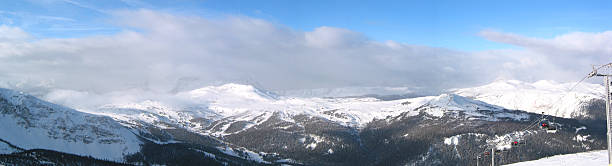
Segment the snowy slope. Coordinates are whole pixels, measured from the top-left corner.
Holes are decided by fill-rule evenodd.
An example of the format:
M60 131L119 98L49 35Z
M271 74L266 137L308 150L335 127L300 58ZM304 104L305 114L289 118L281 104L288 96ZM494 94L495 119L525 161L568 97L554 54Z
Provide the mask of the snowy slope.
M0 140L0 154L8 154L16 152L18 152L21 150L17 149L16 149L12 147L4 142L1 142Z
M603 86L596 84L592 84L584 82L580 84L573 91L569 91L576 83L559 83L552 81L539 81L531 83L514 80L501 80L485 85L477 87L453 90L456 94L482 101L487 103L504 107L508 109L513 109L524 110L530 112L539 113L544 112L545 114L562 117L571 118L575 117L586 116L587 112L582 108L597 100L603 100L604 96L603 90Z
M507 166L572 166L587 165L594 166L603 165L607 165L608 161L608 154L606 150L602 150L598 151L594 151L581 153L561 155L554 156L536 160L510 164Z
M123 126L112 119L107 117L84 113L65 107L40 100L32 96L23 93L5 89L0 89L0 134L0 139L4 140L20 148L27 149L49 149L57 151L75 154L91 156L102 159L108 159L118 161L122 161L125 155L131 154L139 151L141 143L135 135Z
M439 96L421 97L422 98L408 99L407 103L416 99L426 99L426 103L422 104L418 103L418 101L416 105L420 105L418 110L426 110L428 114L438 117L442 116L448 112L453 113L459 111L466 114L471 117L494 121L498 118L510 118L518 120L525 119L529 117L525 114L516 114L512 113L504 112L504 108L497 106L488 104L484 102L471 99L454 94L443 94ZM496 112L492 116L486 115L480 112L485 110L490 111Z

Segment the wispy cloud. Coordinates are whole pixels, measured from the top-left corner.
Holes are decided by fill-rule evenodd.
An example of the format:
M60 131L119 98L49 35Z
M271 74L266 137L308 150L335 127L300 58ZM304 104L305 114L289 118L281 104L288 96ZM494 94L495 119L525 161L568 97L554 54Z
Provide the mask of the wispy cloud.
M120 0L120 1L129 6L137 8L153 8L153 5L150 4L146 2L139 0Z
M40 16L36 16L40 19L50 20L55 21L67 21L72 22L77 21L71 18L63 17L54 16L38 15Z
M110 14L110 12L97 7L85 4L78 1L72 0L63 0L63 2L74 5L75 6L82 8L87 9L101 13L106 14Z
M0 14L4 14L3 15L5 14L12 15L17 15L17 12L7 11L0 10Z
M10 25L19 24L20 28L28 28L32 26L44 26L51 25L59 23L65 24L67 22L76 22L77 20L71 18L58 16L48 15L42 15L33 13L25 12L0 11L0 19L2 20L1 24Z

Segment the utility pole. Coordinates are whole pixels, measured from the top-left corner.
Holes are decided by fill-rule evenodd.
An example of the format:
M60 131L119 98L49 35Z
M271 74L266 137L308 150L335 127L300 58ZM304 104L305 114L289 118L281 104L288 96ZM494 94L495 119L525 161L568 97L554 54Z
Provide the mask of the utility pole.
M491 166L495 166L495 145L492 149L491 147Z
M611 104L610 104L612 97L611 99L610 88L610 78L612 75L612 63L608 63L610 64L603 65L597 68L593 67L593 72L591 72L588 76L588 78L596 76L599 76L604 77L604 84L606 91L606 106L607 128L607 142L608 152L609 166L612 166L612 130L611 132L612 125L611 121L612 119L612 115ZM599 70L604 68L608 68L608 73L602 73L604 74L599 73Z
M611 117L610 117L612 114L610 108L610 93L609 88L610 84L609 79L610 75L608 75L604 77L606 93L606 106L607 126L607 142L608 150L609 166L612 166L612 144Z

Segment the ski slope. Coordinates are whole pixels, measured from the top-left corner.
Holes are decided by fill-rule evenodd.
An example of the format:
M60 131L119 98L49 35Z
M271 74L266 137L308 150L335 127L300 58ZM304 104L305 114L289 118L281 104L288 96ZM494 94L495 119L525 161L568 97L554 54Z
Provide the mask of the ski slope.
M601 150L597 151L593 151L580 153L560 155L545 158L537 160L523 162L506 165L509 166L579 166L583 165L588 166L600 166L607 165L608 161L608 154L606 150Z

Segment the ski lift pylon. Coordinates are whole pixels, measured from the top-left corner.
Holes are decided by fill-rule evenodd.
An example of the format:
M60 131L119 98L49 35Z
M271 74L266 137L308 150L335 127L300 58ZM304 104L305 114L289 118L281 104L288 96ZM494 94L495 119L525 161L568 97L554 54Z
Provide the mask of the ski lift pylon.
M556 133L557 131L557 127L554 125L550 125L546 130L547 133Z

